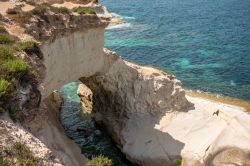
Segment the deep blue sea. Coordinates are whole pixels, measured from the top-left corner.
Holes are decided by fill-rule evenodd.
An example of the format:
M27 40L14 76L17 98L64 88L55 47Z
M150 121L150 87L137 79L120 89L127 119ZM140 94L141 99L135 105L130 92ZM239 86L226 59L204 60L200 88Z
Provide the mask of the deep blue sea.
M122 24L108 27L105 34L105 47L115 51L126 60L133 61L139 64L155 66L168 71L174 74L182 81L185 88L195 90L199 90L227 96L250 100L250 0L101 0L101 3L108 7L109 12L120 15L122 19Z

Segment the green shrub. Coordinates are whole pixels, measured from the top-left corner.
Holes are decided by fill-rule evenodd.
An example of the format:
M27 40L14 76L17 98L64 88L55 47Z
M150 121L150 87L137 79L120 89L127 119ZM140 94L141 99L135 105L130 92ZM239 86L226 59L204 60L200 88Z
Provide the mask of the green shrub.
M0 158L0 166L13 166L16 164L11 160L5 159L1 157Z
M32 10L29 12L27 12L29 16L32 16L32 13L34 15L42 15L48 11L51 5L47 4L49 3L44 3L42 4L37 6ZM31 15L29 15L30 13Z
M14 109L10 109L8 110L10 118L14 121L12 122L15 122L20 121L21 117L20 112Z
M8 88L10 84L7 80L0 78L0 97L6 93Z
M13 44L15 41L10 35L6 34L0 34L0 44Z
M45 3L41 4L37 6L32 10L31 11L32 14L37 15L42 15L46 12L50 10L51 11L57 14L61 13L63 14L67 14L71 12L68 8L64 7L58 7L50 6L52 5L48 3Z
M5 112L7 111L3 108L1 106L0 109L0 115L4 113Z
M11 60L13 59L10 59L6 61L6 63L5 61L3 65L8 72L14 73L18 73L27 71L28 67L27 62L26 64L23 60L17 59Z
M51 6L50 9L51 11L57 14L61 13L62 14L69 14L71 12L68 8L64 7L55 7Z
M19 166L35 166L34 163L34 161L29 159L27 160L19 160Z
M7 30L2 26L0 26L0 34L8 34Z
M11 147L11 153L15 155L19 161L26 161L30 160L33 161L35 160L35 156L34 158L32 151L24 144L20 142L18 142L14 144Z
M112 161L106 157L102 156L99 156L97 157L92 158L92 160L89 160L87 164L87 166L111 166L112 165Z
M27 27L24 31L24 33L29 34L31 34L33 31L33 29L29 27Z
M174 163L175 166L182 166L182 160L176 160Z
M89 8L79 7L75 7L77 8L73 8L72 11L77 13L80 14L96 14L96 13L93 9Z
M12 15L13 15L17 14L21 12L21 6L15 6L17 7L7 9L6 13Z
M33 41L23 41L21 42L17 42L15 46L17 49L25 51L28 55L32 55L35 54L40 58L44 57L43 56L41 51L39 47L37 42Z
M14 51L10 46L6 45L0 45L0 62L3 61L1 59L6 59L10 58L14 55Z
M38 161L34 156L31 150L24 144L20 142L17 142L10 147L1 147L0 150L0 165L3 166L24 166L35 166L35 163Z

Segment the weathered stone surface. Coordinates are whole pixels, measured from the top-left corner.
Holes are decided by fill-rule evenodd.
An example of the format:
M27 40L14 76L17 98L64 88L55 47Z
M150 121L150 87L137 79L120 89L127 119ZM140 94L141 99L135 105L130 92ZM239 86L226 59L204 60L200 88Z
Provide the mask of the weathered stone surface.
M33 135L26 129L20 124L18 124L14 123L11 119L10 120L7 114L0 116L0 146L1 148L6 147L4 148L9 148L14 144L18 142L19 142L26 145L37 159L40 165L62 166L63 164L57 157L53 156L53 154L49 147L40 140ZM5 156L0 156L3 157Z
M33 19L30 19L29 24L26 24L26 28L28 29L30 35L32 35L35 39L40 40L53 40L58 36L65 36L69 33L71 33L74 31L84 30L92 28L96 28L100 27L105 28L108 24L108 22L99 18L97 15L85 15L63 14L57 14L45 13L41 16L36 16L31 18Z
M79 79L88 86L93 91L93 108L96 121L98 122L106 129L129 160L140 165L160 165L158 166L172 165L177 160L182 159L184 165L218 165L228 163L230 157L230 163L240 165L249 163L250 131L248 126L250 126L250 117L240 108L197 98L185 97L185 93L181 87L181 83L172 75L162 71L149 67L144 67L127 62L117 58L107 70L89 77ZM114 52L105 50L106 56L116 56ZM235 156L231 157L233 151Z
M185 97L185 93L181 87L181 83L172 75L156 69L146 67L142 67L122 60L119 57L110 67L107 72L99 74L86 78L79 79L88 86L93 92L94 96L93 100L94 104L93 108L95 113L95 117L97 121L105 126L105 128L116 142L129 159L136 163L148 165L157 164L170 164L171 162L168 156L164 152L159 145L157 146L146 147L145 145L149 144L150 145L153 140L158 144L160 142L151 137L155 135L154 132L157 133L154 126L166 112L172 112L185 111L192 106ZM169 136L169 144L173 144L177 149L179 143ZM116 53L105 50L107 56L114 56ZM150 151L155 155L145 153L148 148L155 150ZM132 141L142 142L142 144L136 144Z
M92 109L93 103L93 94L91 90L85 85L84 84L80 84L78 88L77 93L81 100L81 104L83 108L83 110L89 113L91 113L93 108Z

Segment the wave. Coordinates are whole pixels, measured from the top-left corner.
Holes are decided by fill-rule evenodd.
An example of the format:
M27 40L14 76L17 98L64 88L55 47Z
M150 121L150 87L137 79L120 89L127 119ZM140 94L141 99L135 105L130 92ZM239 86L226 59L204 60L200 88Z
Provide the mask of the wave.
M135 20L135 17L124 16L124 17L122 18L127 19Z
M112 13L114 12L110 13L113 17L119 17L121 19L125 19L130 20L128 19L133 20L136 18L134 17L126 16L122 16L116 13Z
M120 17L122 16L116 13L112 13L114 12L110 13L113 17Z
M131 23L124 23L116 25L111 25L106 28L107 30L114 29L122 29L127 28L131 26Z

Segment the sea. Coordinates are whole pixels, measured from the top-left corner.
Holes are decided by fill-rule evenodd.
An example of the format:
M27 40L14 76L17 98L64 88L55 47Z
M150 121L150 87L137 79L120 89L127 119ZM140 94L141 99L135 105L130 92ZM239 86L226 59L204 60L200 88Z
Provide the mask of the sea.
M117 25L111 25L106 28L105 37L105 47L118 53L123 59L137 63L141 65L153 66L170 72L176 75L177 79L181 80L184 88L199 91L246 100L250 100L250 0L101 0L100 2L107 7L114 17L121 17L121 24Z

